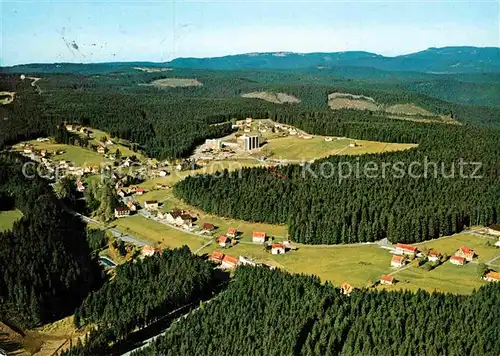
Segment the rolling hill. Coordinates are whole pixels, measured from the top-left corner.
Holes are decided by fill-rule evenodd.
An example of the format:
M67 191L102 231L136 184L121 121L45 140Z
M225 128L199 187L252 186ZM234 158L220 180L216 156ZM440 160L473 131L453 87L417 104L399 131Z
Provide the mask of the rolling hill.
M426 50L410 54L391 57L387 57L373 53L361 51L336 52L332 53L307 53L275 52L241 54L209 58L177 58L168 64L173 67L216 69L247 69L251 68L268 69L295 69L315 67L326 68L343 66L360 67L368 67L390 71L410 71L432 73L457 73L496 72L500 71L500 48L494 47L445 47L443 48L430 48Z

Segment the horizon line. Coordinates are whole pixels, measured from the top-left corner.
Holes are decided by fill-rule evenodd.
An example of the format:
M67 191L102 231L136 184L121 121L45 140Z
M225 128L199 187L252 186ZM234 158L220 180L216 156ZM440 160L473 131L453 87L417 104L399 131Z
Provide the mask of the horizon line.
M500 50L500 46L484 46L462 45L449 45L451 46L437 47L428 47L424 49L407 53L391 56L389 56L361 49L357 50L336 51L328 52L321 51L315 52L305 52L287 51L283 50L279 51L254 52L245 52L231 53L213 56L199 57L180 56L167 61L141 61L137 60L119 61L103 61L81 62L66 61L62 62L34 62L20 63L4 66L0 66L0 68L7 68L19 66L36 65L50 65L67 64L88 65L92 64L131 63L140 63L163 64L170 63L178 59L207 59L220 58L232 56L245 55L274 54L297 54L301 55L316 54L329 54L350 53L354 53L358 52L376 55L376 56L386 58L395 58L423 52L432 49L461 48L493 49Z

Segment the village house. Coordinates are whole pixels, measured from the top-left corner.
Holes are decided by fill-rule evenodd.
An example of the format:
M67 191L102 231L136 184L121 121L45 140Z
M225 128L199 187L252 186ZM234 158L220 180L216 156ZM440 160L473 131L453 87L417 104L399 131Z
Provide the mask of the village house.
M26 154L31 154L33 151L33 146L31 145L26 144L23 148L23 152Z
M239 264L242 265L253 266L254 268L257 264L246 257L244 256L239 256Z
M119 189L117 192L117 193L120 197L124 198L127 194L123 189Z
M97 152L100 154L104 154L106 151L105 147L101 145L100 144L97 148Z
M455 256L459 256L464 258L468 261L472 261L475 255L475 253L473 249L469 248L466 246L461 246L457 251L455 254Z
M76 188L78 192L83 192L85 191L85 187L82 181L78 180L76 183Z
M271 253L274 255L281 254L285 254L285 246L281 243L277 244L272 244L271 249Z
M135 193L137 195L143 195L145 192L143 188L139 187L137 187Z
M500 247L500 236L499 239L496 243L495 241L495 246L498 247Z
M74 131L74 126L72 124L68 124L66 125L65 126L66 130L71 132Z
M238 232L236 228L229 228L227 234L225 235L231 238L236 238L237 234L238 234Z
M223 257L224 259L224 254L222 253L217 251L213 251L209 259L211 261L218 264L222 263Z
M231 256L225 255L222 260L222 262L221 267L224 268L229 269L233 269L237 267L238 265L238 260L235 258Z
M341 285L340 290L341 294L349 296L354 289L351 285L346 282L345 282Z
M457 265L464 265L466 263L466 259L463 257L454 255L456 256L450 256L450 263Z
M165 218L166 218L168 223L178 226L181 226L185 228L191 228L192 226L193 221L193 217L183 210L175 209L170 212L166 214Z
M416 247L406 244L402 244L398 243L396 246L395 252L398 254L402 255L402 254L414 257L418 251Z
M158 208L158 201L156 200L147 200L149 201L145 201L144 206L145 209L150 210L157 210Z
M487 233L493 235L500 236L500 224L493 224L486 228Z
M226 248L230 243L230 239L227 237L223 235L219 237L218 238L218 242L220 247Z
M208 233L214 230L215 228L216 227L212 224L207 222L202 225L202 232L204 233Z
M394 277L387 275L383 275L380 279L380 284L387 285L392 285L396 282L395 281Z
M440 260L442 256L440 255L442 254L436 251L430 251L428 254L428 260L432 262L436 262Z
M155 250L152 246L147 245L143 247L141 254L143 257L147 257L152 256L154 255L156 251Z
M393 256L391 262L391 267L395 267L398 268L403 267L406 263L406 261L405 256Z
M491 282L500 282L500 272L496 272L492 271L486 274L483 279L486 281Z
M130 215L130 211L127 207L121 206L123 207L119 207L115 208L114 212L115 218L118 218L128 216Z
M265 243L267 238L267 236L265 232L253 232L252 237L252 241L255 243Z
M135 212L137 210L137 206L136 205L133 201L129 200L127 203L127 207L129 208L131 212Z

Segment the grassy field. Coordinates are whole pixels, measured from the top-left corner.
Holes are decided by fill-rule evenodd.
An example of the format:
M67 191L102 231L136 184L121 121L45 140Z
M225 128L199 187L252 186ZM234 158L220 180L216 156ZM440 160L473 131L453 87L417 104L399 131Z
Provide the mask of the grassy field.
M411 267L395 275L395 277L399 282L392 286L381 286L377 288L382 289L394 290L405 289L413 291L421 289L431 292L435 290L444 292L464 294L468 294L487 283L478 277L477 270L477 264L469 264L462 266L458 266L454 265L449 262L446 262L431 271L426 271L421 267Z
M241 94L241 97L246 98L254 98L259 99L278 104L289 103L300 103L300 99L292 95L284 93L264 92L253 92L249 93Z
M196 79L180 78L164 78L166 79L161 79L153 81L151 84L152 85L160 87L181 87L196 86L200 86L203 84Z
M272 152L272 158L280 159L299 160L310 160L322 158L333 155L342 154L356 155L370 153L377 153L401 150L416 147L416 144L404 144L388 143L372 141L357 140L345 138L340 139L334 138L329 142L325 141L325 136L316 136L310 139L306 139L295 136L289 136L287 137L270 139L263 147ZM351 143L356 143L356 147L348 147Z
M131 156L135 155L140 161L146 158L141 153L135 152L126 146L128 143L124 140L117 138L112 138L113 145L109 145L108 148L113 154L118 148L120 151L122 156ZM96 145L100 144L100 139L104 137L109 137L109 134L103 131L91 128L92 134L91 133L92 140L90 141Z
M4 231L9 230L11 229L15 221L19 220L22 216L22 212L16 209L15 210L5 211L0 211L0 231Z
M38 142L35 140L29 142L37 149L42 150L46 150L50 153L53 153L57 151L64 151L64 153L59 155L53 155L52 158L54 161L58 161L62 160L74 162L77 165L81 167L88 166L93 166L111 162L102 155L96 152L89 149L84 148L77 146L47 142Z
M387 107L384 111L395 114L412 115L430 116L431 117L436 116L436 115L423 108L420 107L414 104L398 104Z
M187 245L193 251L204 245L207 242L204 238L191 235L167 226L139 215L133 216L116 220L114 224L116 228L123 232L128 233L143 240L153 246L159 246L167 248L175 248Z

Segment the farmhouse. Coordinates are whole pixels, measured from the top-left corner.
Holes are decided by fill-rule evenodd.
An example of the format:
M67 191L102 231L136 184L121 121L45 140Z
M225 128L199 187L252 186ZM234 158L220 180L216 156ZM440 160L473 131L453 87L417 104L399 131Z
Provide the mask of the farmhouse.
M237 236L238 232L236 228L229 228L227 234L225 235L231 238L235 238Z
M166 215L167 222L174 225L181 226L188 228L192 227L193 217L183 210L175 209L174 209Z
M397 254L402 254L412 256L414 257L418 251L416 247L406 244L400 244L398 243L395 250Z
M405 256L393 256L391 262L391 267L397 267L395 268L403 267L406 263L406 261Z
M155 254L155 249L151 246L147 245L143 247L141 254L143 257L152 256Z
M115 218L121 218L119 217L129 216L130 214L130 212L129 208L125 207L116 207L114 211Z
M464 265L466 261L467 260L463 257L454 255L456 256L450 256L450 263L457 265Z
M135 193L137 195L143 195L145 192L143 188L139 187L137 187Z
M346 282L345 282L341 285L340 290L341 294L349 296L354 289L351 285Z
M157 200L148 200L150 201L145 201L144 205L145 209L150 210L154 210L158 209L158 204Z
M272 254L274 255L281 254L285 254L285 246L281 243L277 244L272 244L271 249Z
M131 210L129 211L135 212L137 210L137 206L136 205L133 201L129 200L127 203L127 207Z
M213 231L215 228L215 226L213 224L209 223L204 223L202 227L202 231L206 233Z
M491 234L492 235L500 236L500 224L493 224L486 228L487 233Z
M246 265L255 267L257 264L244 256L239 256L239 264L242 265Z
M490 282L500 282L500 272L495 272L493 271L488 273L484 276L484 280Z
M230 243L230 239L227 237L223 235L218 238L218 240L219 246L224 248L228 246Z
M440 260L442 256L440 255L442 254L436 251L430 251L428 254L428 260L432 262L435 262Z
M395 281L394 277L387 275L383 275L380 279L380 284L387 285L392 285L396 282Z
M459 256L464 258L468 261L472 261L475 255L475 253L473 249L469 248L466 246L461 246L457 251L455 254L455 256Z
M265 232L253 232L252 237L252 241L255 243L265 243L267 238L267 236Z
M214 250L209 259L211 261L219 264L222 263L223 257L224 259L224 254L220 252Z
M222 265L221 263L222 268L231 269L232 269L236 268L238 264L238 260L235 258L231 256L225 255L222 260Z

